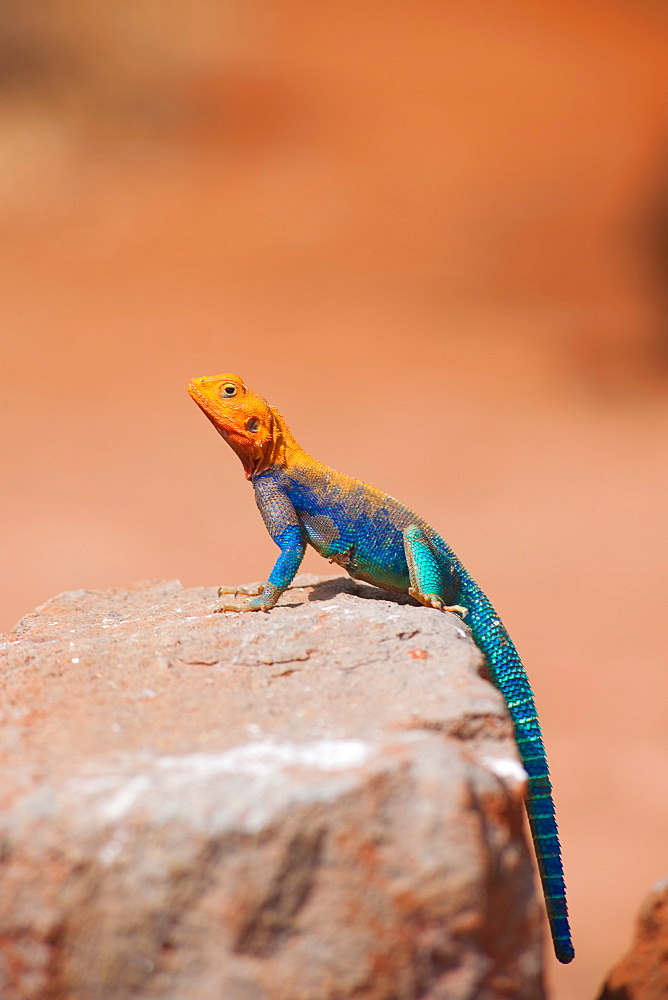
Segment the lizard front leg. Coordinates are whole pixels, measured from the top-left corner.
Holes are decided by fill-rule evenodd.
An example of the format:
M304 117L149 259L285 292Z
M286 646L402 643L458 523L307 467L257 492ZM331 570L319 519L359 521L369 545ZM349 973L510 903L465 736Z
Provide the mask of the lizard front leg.
M269 533L281 550L280 554L266 583L261 585L255 596L242 604L225 603L217 610L222 611L268 611L273 608L281 595L289 587L297 572L304 555L306 545L305 536L291 501L271 477L259 477L254 483L256 502ZM220 588L219 595L230 592L229 588Z
M268 611L274 607L282 593L288 588L297 572L303 558L305 550L305 545L300 527L291 526L273 538L282 550L267 581L261 587L258 595L240 605L229 603L223 604L218 610L222 612L227 611ZM221 588L224 594L227 589Z

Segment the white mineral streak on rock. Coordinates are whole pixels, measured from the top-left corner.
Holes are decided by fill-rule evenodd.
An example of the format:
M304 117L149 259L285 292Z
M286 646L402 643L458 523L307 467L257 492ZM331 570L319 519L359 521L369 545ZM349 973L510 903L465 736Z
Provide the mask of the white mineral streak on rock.
M168 799L186 790L194 790L219 776L244 776L248 781L245 798L245 822L248 827L259 830L269 818L271 811L267 796L277 789L277 784L287 769L297 767L334 773L360 767L369 759L371 748L365 741L355 739L323 740L300 744L267 740L234 748L220 753L153 757L129 760L113 774L72 779L67 785L71 795L95 799L103 823L118 823L152 793ZM316 791L318 782L307 783L309 796L313 799L327 797L327 788ZM144 770L141 774L127 774L127 765ZM296 788L294 794L301 799L305 795Z
M525 785L528 779L528 775L522 766L517 760L510 758L497 758L490 756L485 756L480 759L480 763L486 768L500 778L507 784L514 788Z
M299 766L331 771L361 766L369 758L370 748L365 741L349 739L345 740L322 740L304 744L284 743L268 740L233 748L218 754L195 754L179 756L168 756L156 758L155 765L159 770L171 772L176 781L191 781L221 773L242 773L260 776L269 776L286 767Z
M122 818L147 791L149 787L149 778L145 775L133 776L130 780L122 783L104 804L102 808L103 818L108 822L116 822Z

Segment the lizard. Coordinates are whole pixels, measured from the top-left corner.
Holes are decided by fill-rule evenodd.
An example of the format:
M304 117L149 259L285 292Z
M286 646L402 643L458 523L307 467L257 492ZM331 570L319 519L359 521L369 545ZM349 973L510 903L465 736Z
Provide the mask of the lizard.
M269 611L294 580L308 543L321 555L345 569L351 577L398 594L408 594L427 607L458 614L466 620L474 640L486 659L490 676L504 698L514 725L515 737L528 781L525 801L556 958L566 964L575 956L568 917L563 866L547 759L530 682L514 645L492 604L447 543L425 520L388 494L322 464L300 447L281 414L233 373L191 379L188 393L239 457L268 532L281 551L266 583L254 589L219 588L219 597L232 592L249 595L244 604L224 603L217 611Z

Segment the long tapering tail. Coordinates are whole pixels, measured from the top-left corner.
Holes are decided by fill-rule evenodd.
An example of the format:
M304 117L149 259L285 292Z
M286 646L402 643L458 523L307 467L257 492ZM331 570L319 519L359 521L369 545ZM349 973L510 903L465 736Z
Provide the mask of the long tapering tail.
M526 805L556 957L562 963L569 963L574 956L568 915L562 858L546 755L531 686L517 651L490 601L464 569L458 599L469 610L466 619L477 644L486 657L492 679L505 698L514 725L516 739L524 767L528 776L528 790Z

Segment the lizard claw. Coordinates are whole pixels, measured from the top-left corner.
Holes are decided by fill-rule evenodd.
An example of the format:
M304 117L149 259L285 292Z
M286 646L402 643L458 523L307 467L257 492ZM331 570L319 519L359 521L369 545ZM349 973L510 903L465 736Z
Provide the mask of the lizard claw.
M409 594L425 606L437 609L437 610L456 613L465 618L468 612L468 608L458 605L447 605L439 595L434 593L430 594L426 594L422 593L415 588L409 588Z
M254 586L239 586L235 587L221 586L218 589L218 598L228 594L248 596L255 598L262 594L265 588L265 584L259 584ZM262 607L253 607L254 601L247 601L241 604L226 603L215 609L217 613L230 612L242 612L250 610L258 610Z
M441 610L445 611L459 614L462 618L466 617L468 613L468 609L466 607L457 605L448 606L444 604Z
M232 594L236 595L241 594L247 596L255 596L261 594L265 588L265 584L257 584L259 585L249 587L241 586L234 587L222 586L219 587L217 592L219 597L221 597L226 594Z

